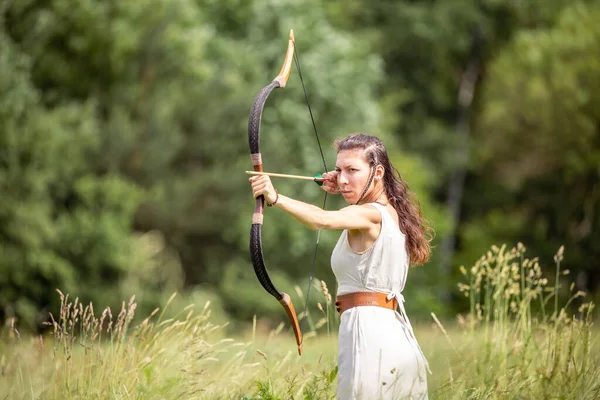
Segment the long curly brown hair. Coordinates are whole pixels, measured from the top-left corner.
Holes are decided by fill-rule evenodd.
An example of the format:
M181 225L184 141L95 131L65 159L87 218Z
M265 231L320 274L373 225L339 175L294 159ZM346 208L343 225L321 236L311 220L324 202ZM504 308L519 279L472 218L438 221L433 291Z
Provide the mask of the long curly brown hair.
M383 180L386 196L398 214L400 230L406 235L406 243L411 265L421 265L429 260L431 249L430 245L433 230L422 216L419 204L414 194L410 190L398 171L391 163L386 150L382 141L377 137L361 133L355 133L335 142L336 151L361 149L367 161L371 167L382 165L385 171Z

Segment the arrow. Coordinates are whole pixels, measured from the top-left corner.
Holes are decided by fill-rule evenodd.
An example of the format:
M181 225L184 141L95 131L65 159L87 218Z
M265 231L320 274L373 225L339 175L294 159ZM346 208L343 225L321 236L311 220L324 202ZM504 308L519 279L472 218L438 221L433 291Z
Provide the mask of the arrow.
M288 178L293 179L308 180L315 181L317 184L322 185L322 183L328 179L323 178L321 174L318 174L313 177L296 175L285 174L275 173L264 172L250 171L246 171L247 174L252 175L265 175L273 177Z

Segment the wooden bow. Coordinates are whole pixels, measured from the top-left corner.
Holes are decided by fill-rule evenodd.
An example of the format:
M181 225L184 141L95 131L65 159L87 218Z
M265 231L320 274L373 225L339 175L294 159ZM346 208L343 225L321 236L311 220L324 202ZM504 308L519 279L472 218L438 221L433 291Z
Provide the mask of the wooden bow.
M262 250L261 231L264 213L264 196L259 196L256 200L252 221L252 225L250 233L250 251L252 263L257 277L264 289L278 300L285 310L293 329L298 347L298 354L302 355L302 335L299 325L297 315L289 295L276 289L269 276L266 267ZM289 77L295 50L295 46L293 30L291 30L285 59L281 70L271 83L262 89L255 98L250 114L248 125L248 137L252 163L255 172L263 172L261 155L259 145L261 119L264 105L270 93L277 88L284 88Z

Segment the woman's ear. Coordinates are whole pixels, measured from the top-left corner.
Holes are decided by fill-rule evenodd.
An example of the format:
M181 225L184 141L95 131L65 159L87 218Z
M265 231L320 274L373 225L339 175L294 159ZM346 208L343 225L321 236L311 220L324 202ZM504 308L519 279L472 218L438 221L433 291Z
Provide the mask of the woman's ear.
M382 180L384 176L385 172L385 171L384 167L380 164L376 167L374 176L375 180Z

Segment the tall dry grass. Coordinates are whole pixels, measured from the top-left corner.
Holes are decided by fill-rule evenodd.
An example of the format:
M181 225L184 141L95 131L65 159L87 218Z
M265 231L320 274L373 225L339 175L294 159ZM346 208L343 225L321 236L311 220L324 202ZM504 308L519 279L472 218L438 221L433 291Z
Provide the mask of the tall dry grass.
M252 385L257 364L248 362L245 358L249 345L230 338L219 339L218 332L222 327L210 323L210 308L208 303L198 314L189 307L173 318L163 319L164 311L157 310L136 326L132 326L136 304L133 298L123 305L119 313L114 316L108 307L96 316L92 303L85 306L76 299L72 301L60 292L61 304L59 315L51 319L52 336L45 340L41 337L23 340L13 328L7 351L2 357L2 381L0 398L86 399L124 398L231 398L242 395L239 388Z
M292 337L280 326L266 335L257 334L256 324L248 334L233 338L224 337L224 325L212 324L209 302L202 309L190 305L171 318L164 317L172 299L141 322L134 325L135 301L124 302L118 314L107 308L96 314L92 304L84 305L59 292L61 307L48 326L53 334L43 337L22 337L14 325L6 328L0 346L0 399L334 399L336 383L336 326L338 321L327 286L320 282L314 282L322 300L315 315L307 315L308 333L305 338L304 354L300 359L295 353ZM552 284L544 277L538 259L527 259L523 245L514 248L494 247L470 268L460 268L465 279L458 286L469 302L469 311L458 316L456 324L444 324L432 314L432 326L416 326L417 336L433 370L429 383L430 399L600 399L600 353L596 350L592 318L593 304L582 302L584 294L560 285L566 274L561 268L562 249L555 255L556 269ZM571 312L575 301L579 306Z
M569 272L561 269L564 248L560 248L554 258L556 267L553 286L543 275L538 258L525 258L526 248L521 244L514 248L494 246L469 269L460 267L466 282L459 283L459 290L469 299L469 312L458 319L462 332L457 341L447 337L452 350L446 376L433 391L435 399L600 399L600 354L591 351L595 341L592 318L593 303L580 302L586 293L575 291L573 283L567 289L561 285L561 278ZM576 301L581 303L575 313L569 311ZM443 326L438 320L438 325L443 332ZM566 300L561 303L561 294Z

